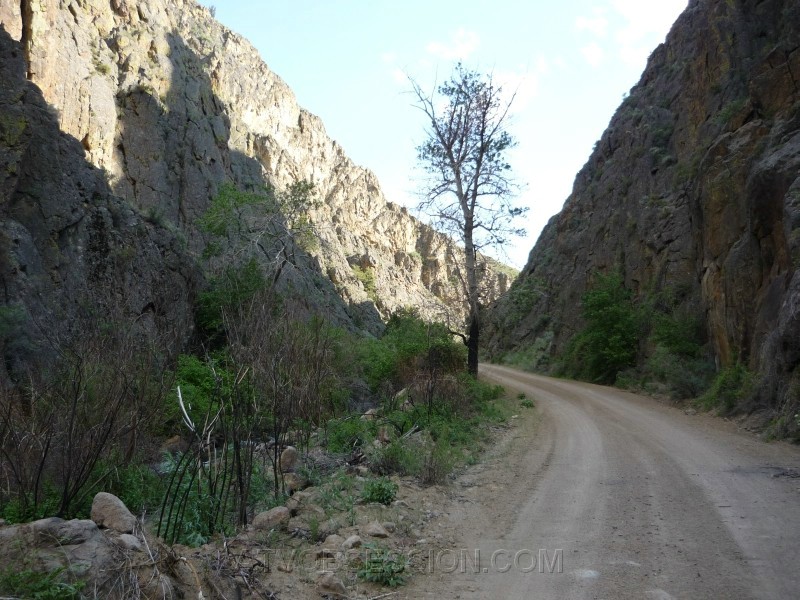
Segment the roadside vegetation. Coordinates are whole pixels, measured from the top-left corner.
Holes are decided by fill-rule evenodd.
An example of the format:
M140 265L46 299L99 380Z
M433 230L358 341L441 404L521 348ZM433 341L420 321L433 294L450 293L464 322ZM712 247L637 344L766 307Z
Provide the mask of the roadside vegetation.
M571 339L562 355L552 359L550 347L553 337L545 316L536 329L546 329L532 344L503 357L503 363L530 370L549 372L556 375L611 385L679 400L693 399L699 408L728 414L752 392L752 374L741 364L733 364L717 372L708 347L703 324L694 311L687 307L681 289L669 288L645 294L637 299L625 285L620 272L613 271L607 274L596 273L581 302L581 314L584 325ZM527 306L531 304L529 297L519 297L518 301ZM527 293L528 288L518 286L517 296L523 291Z
M458 466L475 462L493 427L510 416L500 388L483 383L466 373L466 348L444 325L425 321L412 308L395 313L378 339L339 330L290 300L275 282L293 249L279 234L288 224L275 216L273 200L224 187L201 222L209 233L209 288L198 298L196 351L169 357L166 345L143 340L129 323L103 323L69 343L48 339L47 364L31 365L25 377L0 390L0 517L13 524L50 516L87 518L94 495L101 490L115 494L165 542L196 546L243 531L258 514L287 503L293 495L310 486L320 513L305 518L290 535L315 544L331 533L332 518L341 526L355 524L358 505L391 506L398 492L398 477L413 478L421 485L442 484ZM235 222L260 242L259 252L272 235L283 259L266 268L243 250L236 261L216 262ZM358 577L391 586L403 584L405 559L377 546L369 564L361 564ZM310 188L294 188L296 205L307 206ZM14 594L19 585L8 578L0 589ZM287 468L287 448L297 452L296 465ZM307 236L308 219L295 218Z

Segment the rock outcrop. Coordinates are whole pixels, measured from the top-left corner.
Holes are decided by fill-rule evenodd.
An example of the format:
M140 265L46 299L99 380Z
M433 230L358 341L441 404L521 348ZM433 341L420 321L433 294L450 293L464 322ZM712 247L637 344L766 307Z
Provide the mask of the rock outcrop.
M199 275L193 261L189 259L175 230L149 221L111 190L103 171L85 161L80 143L73 137L60 132L56 113L43 97L40 89L26 79L27 69L21 45L0 28L0 295L0 348L4 356L0 374L43 349L36 339L36 332L54 336L66 326L80 327L84 321L113 315L151 332L191 332L193 292Z
M299 180L313 181L322 204L308 215L319 236L319 246L308 253L294 252L288 285L317 311L326 313L336 323L373 331L380 330L380 318L399 308L413 305L429 316L464 316L456 286L455 266L448 253L449 241L385 199L374 174L353 164L337 143L328 137L319 118L302 109L286 84L268 69L252 45L214 20L208 10L191 0L74 0L25 0L16 6L0 8L0 23L13 38L19 40L26 78L40 89L62 132L80 143L94 174L108 176L113 194L130 206L128 221L176 234L188 257L199 257L209 241L196 224L223 182L243 190L258 190L269 184L280 190ZM497 272L491 286L501 293L509 282L507 275ZM192 294L180 289L174 292L177 307ZM151 270L137 256L130 267L138 271ZM178 280L185 280L190 270L181 270ZM7 185L2 194L18 193Z
M749 407L768 407L792 421L796 412L800 382L800 115L800 4L797 0L733 1L692 0L664 43L653 52L641 79L620 106L576 181L562 211L551 219L531 253L522 275L494 310L488 346L495 356L511 350L537 346L550 355L560 354L581 325L580 300L593 273L619 269L637 300L669 287L682 309L701 318L712 354L720 367L740 362L759 374L760 382Z

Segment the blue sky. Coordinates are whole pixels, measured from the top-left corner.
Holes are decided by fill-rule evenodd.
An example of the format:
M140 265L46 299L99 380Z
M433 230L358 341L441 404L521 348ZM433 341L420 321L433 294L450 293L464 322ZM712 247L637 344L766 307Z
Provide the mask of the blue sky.
M575 175L587 159L625 93L637 82L650 53L663 39L688 0L575 0L561 3L514 0L403 0L289 0L266 2L254 0L203 1L206 6L216 5L216 19L253 42L270 68L290 85L302 106L321 117L328 132L356 163L375 171L389 200L414 207L421 178L416 168L416 147L424 138L424 116L412 105L407 74L429 89L449 75L456 60L471 68L490 73L509 90L517 90L509 130L519 141L510 161L519 180L526 186L517 202L530 208L524 224L529 233L498 253L498 257L520 268L547 220L559 211L570 192Z

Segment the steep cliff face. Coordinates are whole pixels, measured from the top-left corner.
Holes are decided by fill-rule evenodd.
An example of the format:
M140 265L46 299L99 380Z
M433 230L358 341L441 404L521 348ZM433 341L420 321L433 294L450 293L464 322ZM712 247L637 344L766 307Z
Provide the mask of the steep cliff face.
M795 0L693 0L673 28L665 44L655 50L642 77L619 108L576 181L562 211L551 220L532 251L519 281L495 308L489 346L494 354L537 344L552 354L560 353L580 326L580 299L592 274L619 268L636 299L670 287L683 309L701 317L713 356L721 367L740 361L761 375L755 402L790 415L800 390L800 159L800 3Z
M409 215L406 210L387 202L374 175L352 163L339 145L328 137L320 120L300 107L290 89L267 67L250 44L215 21L206 9L190 0L25 0L16 7L4 6L0 12L2 23L23 45L29 79L41 89L45 100L57 109L60 129L81 142L89 162L109 175L114 192L155 223L164 223L184 234L189 254L199 255L207 241L195 225L223 181L244 189L258 189L269 183L280 189L300 179L313 181L323 204L309 215L320 237L319 249L297 260L291 285L338 323L353 323L372 331L380 327L379 317L403 306L417 306L427 315L460 314L454 266L448 254L448 241ZM496 274L492 286L503 292L508 282L506 275Z
M52 342L69 331L82 336L81 327L88 322L110 325L116 320L136 323L144 333L180 338L188 335L193 329L192 304L199 274L174 230L148 222L110 190L103 172L86 162L79 141L60 132L56 116L36 86L27 81L21 45L0 28L0 286L0 352L4 360L0 367L0 376L53 346Z

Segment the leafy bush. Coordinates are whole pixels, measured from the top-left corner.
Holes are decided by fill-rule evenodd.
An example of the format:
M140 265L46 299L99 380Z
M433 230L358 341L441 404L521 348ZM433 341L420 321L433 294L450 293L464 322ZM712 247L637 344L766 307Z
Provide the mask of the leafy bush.
M0 574L0 593L12 595L14 597L35 600L78 600L82 597L80 592L84 585L84 582L69 583L62 581L65 568L60 568L48 573L37 572L29 569L21 571L5 571Z
M527 316L539 299L546 295L547 285L542 279L530 276L518 278L513 282L508 292L508 303L510 306L507 317L511 322L516 322Z
M582 315L586 324L583 330L572 339L566 352L564 374L599 382L612 383L619 372L635 364L639 337L639 327L636 310L629 290L625 289L622 277L617 271L606 275L598 274L594 284L582 297Z
M395 499L398 489L398 485L386 477L369 480L366 484L362 492L362 497L365 502L372 503L379 503L385 505L389 505Z
M139 514L145 510L157 508L162 500L164 492L163 480L147 465L135 462L128 465L112 468L104 485L105 490L119 497L128 508L135 514Z
M673 353L663 346L657 346L645 364L643 378L643 386L646 390L649 381L663 382L670 396L675 399L695 398L707 389L713 377L714 367L712 362L700 356L692 357Z
M224 315L229 314L255 296L259 291L264 290L267 284L263 272L255 259L251 259L240 266L228 266L217 276L211 278L210 288L199 295L196 313L197 322L203 334L213 341L219 342L222 335Z
M376 302L377 296L376 280L374 271L371 267L362 268L356 264L351 266L354 275L362 284L368 297L372 300Z
M318 500L320 506L325 511L326 515L332 511L342 511L351 512L357 499L354 488L355 485L353 477L348 476L346 472L339 470L331 477L321 485Z
M386 474L397 473L403 475L416 475L420 472L421 464L421 456L418 448L411 444L411 440L395 440L385 447L373 452L370 460L372 469L381 474Z
M357 571L357 575L360 579L376 583L393 588L405 584L410 565L408 557L401 553L389 550L374 544L365 544L364 549L365 555L362 567Z
M444 324L424 322L414 310L401 310L392 315L381 338L361 345L358 359L363 368L365 379L376 392L382 385L389 384L393 390L400 389L412 381L421 370L435 371L439 374L456 372L464 368L466 361L466 348L455 342Z
M741 400L745 399L752 391L754 382L753 375L745 366L739 363L735 363L725 368L719 373L706 393L698 399L699 405L706 409L718 408L722 414L730 413Z
M355 448L367 444L374 436L374 426L371 422L360 419L357 415L352 415L339 419L333 419L328 421L326 429L327 448L329 452L338 453L346 453L351 452Z

